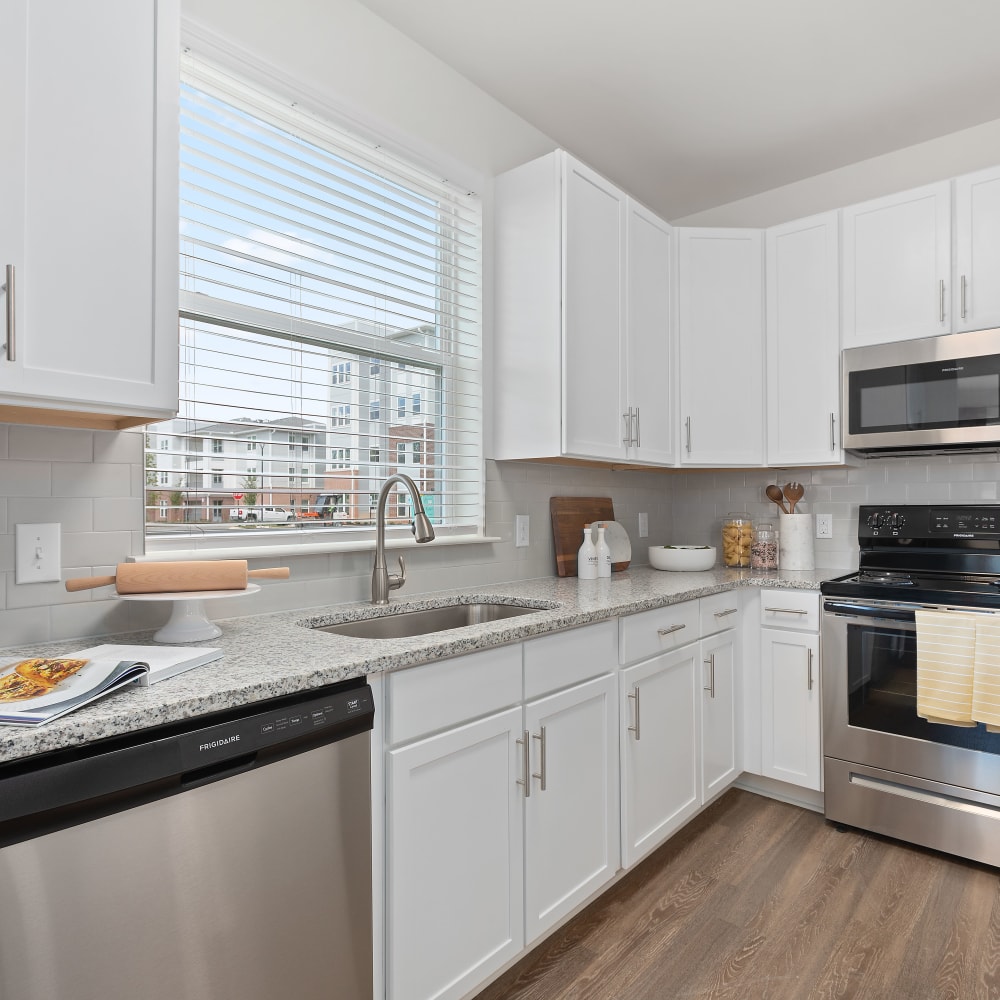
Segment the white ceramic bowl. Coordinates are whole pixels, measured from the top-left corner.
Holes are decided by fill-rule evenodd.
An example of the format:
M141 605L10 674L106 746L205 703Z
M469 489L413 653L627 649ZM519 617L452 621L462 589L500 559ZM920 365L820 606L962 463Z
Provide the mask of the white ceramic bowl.
M680 546L649 546L648 553L650 565L655 569L669 571L703 571L711 569L715 565L716 555L716 548L711 546Z

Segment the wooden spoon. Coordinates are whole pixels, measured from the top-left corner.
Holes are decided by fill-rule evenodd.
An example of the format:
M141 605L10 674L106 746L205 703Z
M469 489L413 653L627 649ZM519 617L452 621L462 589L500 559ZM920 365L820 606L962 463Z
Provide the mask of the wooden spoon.
M801 500L804 494L804 487L799 482L789 482L783 488L783 496L788 501L789 507L789 513L794 513L796 504Z
M775 484L768 484L765 490L766 496L773 502L785 513L789 513L785 505L781 488Z

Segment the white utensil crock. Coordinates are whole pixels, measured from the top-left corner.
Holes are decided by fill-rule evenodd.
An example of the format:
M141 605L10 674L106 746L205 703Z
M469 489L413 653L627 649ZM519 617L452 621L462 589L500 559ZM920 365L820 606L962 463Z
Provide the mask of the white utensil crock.
M796 513L791 514L779 513L778 529L779 533L779 570L812 570L816 567L813 541L814 531L814 519L811 513Z

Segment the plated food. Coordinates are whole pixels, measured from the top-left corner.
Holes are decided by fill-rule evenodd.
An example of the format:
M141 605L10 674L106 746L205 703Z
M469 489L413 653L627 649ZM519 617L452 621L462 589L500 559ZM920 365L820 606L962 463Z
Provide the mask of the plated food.
M61 658L32 658L15 663L12 670L0 676L0 702L10 702L24 700L46 694L67 678L77 673L89 661L85 659Z

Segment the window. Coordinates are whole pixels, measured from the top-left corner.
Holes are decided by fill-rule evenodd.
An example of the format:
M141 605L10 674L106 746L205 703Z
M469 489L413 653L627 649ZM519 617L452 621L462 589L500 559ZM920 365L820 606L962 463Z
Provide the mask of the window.
M397 465L403 466L406 462L406 444L400 441L397 445Z
M380 463L385 443L396 437L394 422L404 415L435 457L434 476L426 481L425 508L436 528L447 534L476 533L482 528L481 207L477 196L397 157L386 145L360 138L185 53L181 94L180 253L180 403L178 417L154 427L150 440L172 438L183 517L174 514L150 534L153 549L171 547L170 535L202 537L213 514L205 486L216 486L217 477L244 495L243 505L312 505L317 492L336 490L351 527L371 521L386 467ZM303 517L291 523L260 523L251 534L241 522L211 522L211 533L234 535L240 544L255 544L271 536L352 529ZM210 440L216 459L207 485L193 455ZM403 462L409 450L395 451Z
M162 471L158 473L158 485L163 486L169 485L169 475L166 471Z
M213 469L212 474L212 488L221 488L223 485L223 470L219 469Z
M413 443L412 449L413 451L413 464L421 464L422 458L422 442L417 441Z

